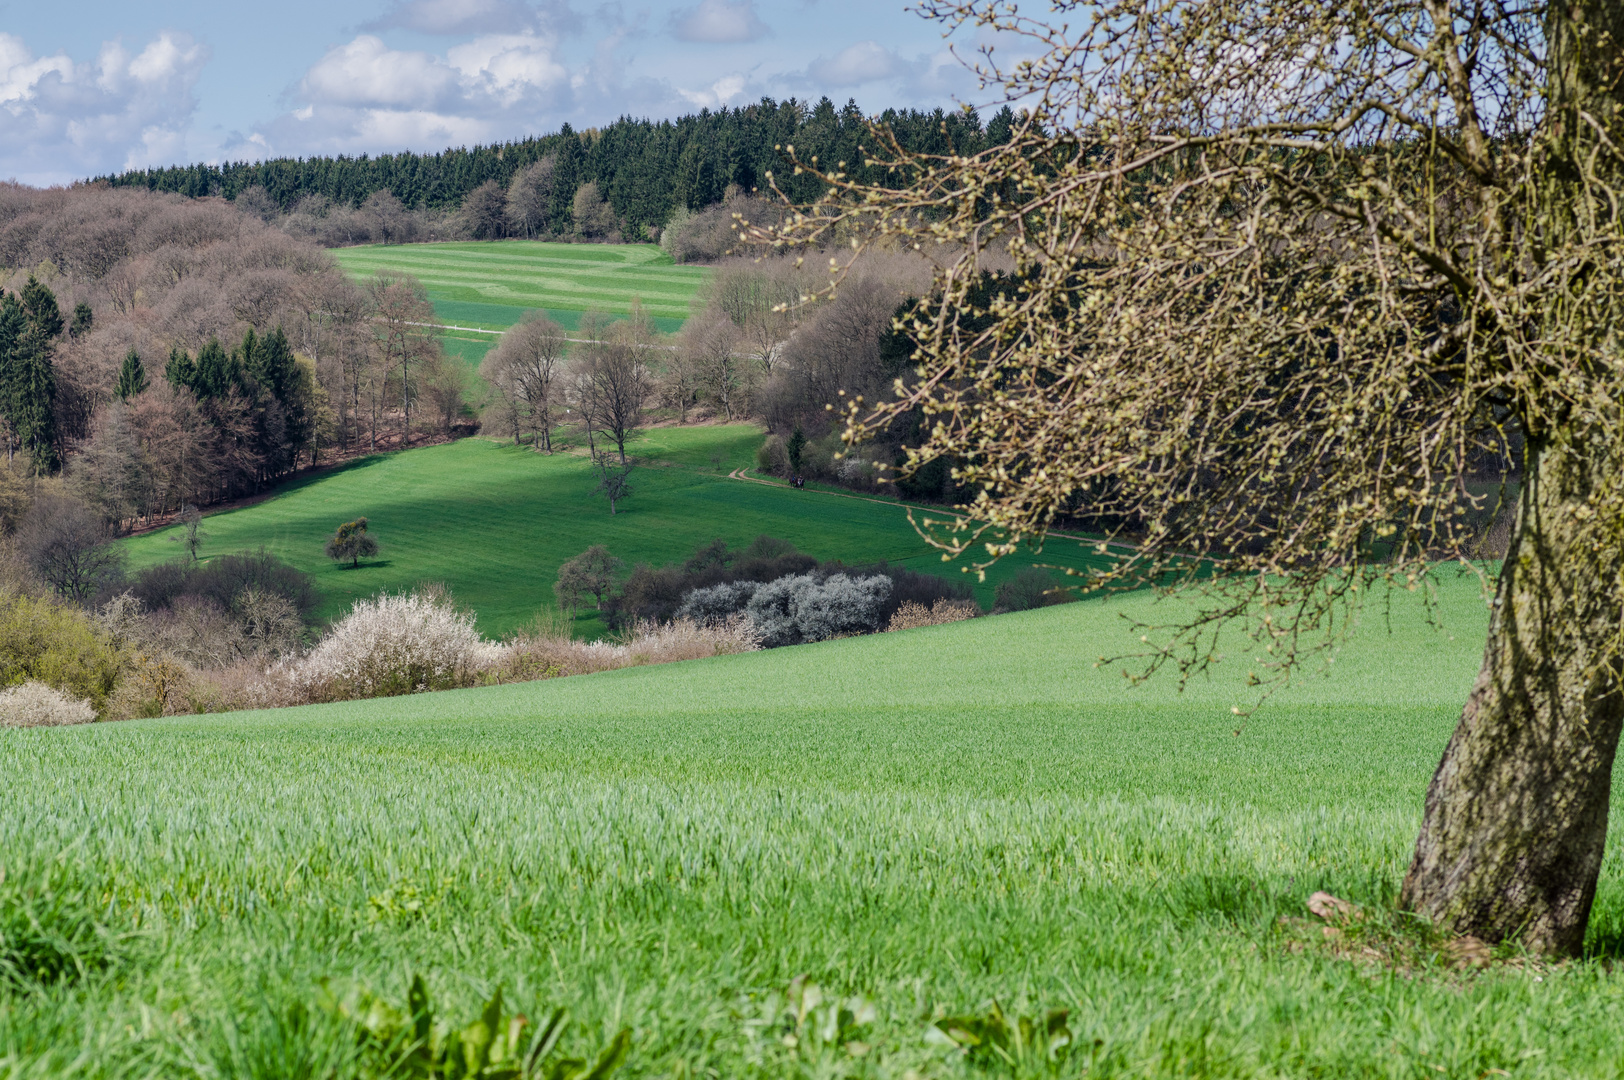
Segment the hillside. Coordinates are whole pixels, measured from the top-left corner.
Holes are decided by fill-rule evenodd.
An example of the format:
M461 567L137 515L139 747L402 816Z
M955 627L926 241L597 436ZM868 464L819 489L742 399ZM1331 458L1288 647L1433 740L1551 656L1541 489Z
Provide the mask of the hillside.
M1118 613L1166 615L1143 597L1091 602L945 627L550 682L264 713L4 733L0 857L17 882L44 852L64 852L112 931L140 926L129 945L84 986L11 997L0 1018L0 1052L34 1074L62 1072L84 1045L81 1076L147 1071L346 1076L353 1039L320 1009L323 980L338 993L357 982L398 1003L417 972L453 1021L466 1023L495 988L531 1017L568 1007L567 1051L590 1053L623 1024L634 1030L625 1076L994 1076L928 1037L931 1017L986 1011L992 998L1022 1016L1063 1007L1077 1047L1058 1076L1606 1076L1624 1049L1613 1017L1624 995L1604 963L1499 968L1475 975L1351 961L1279 924L1317 888L1378 908L1391 899L1412 843L1423 789L1474 674L1485 618L1474 579L1442 581L1440 632L1402 595L1388 635L1375 609L1325 678L1307 677L1241 724L1228 707L1252 701L1239 663L1179 697L1165 678L1133 690L1091 658L1129 643ZM802 975L834 1003L856 994L874 1009L840 1041L799 1037L784 995ZM1595 946L1612 956L1624 913L1618 861L1608 860L1594 919Z
M634 496L612 517L606 501L593 494L597 482L585 457L570 454L542 455L482 438L374 457L288 485L267 501L205 517L203 557L263 546L313 574L325 600L320 616L339 615L353 599L426 581L442 582L477 613L486 635L499 635L526 623L540 607L551 606L558 565L597 542L625 561L659 564L685 558L700 544L719 537L738 545L764 533L789 540L812 556L855 563L884 560L947 575L958 573L920 540L898 505L808 490L798 491L729 479L727 472L752 465L762 433L749 425L652 429L630 450L659 463L633 473ZM354 570L334 565L323 555L323 541L339 523L364 515L382 546L381 556ZM123 541L133 568L175 558L181 553L172 528ZM1055 541L1040 561L1082 566L1094 557L1074 542ZM1000 565L975 590L989 607L996 584L1033 560L1015 558ZM602 630L595 616L585 616L576 632L589 636Z
M362 246L332 250L331 254L352 277L367 277L384 270L412 274L425 284L438 316L447 324L499 330L516 323L526 309L540 309L573 330L582 312L591 307L612 315L625 315L636 298L661 331L675 331L688 315L690 301L709 273L701 267L678 267L657 246L645 244L567 244L515 241Z

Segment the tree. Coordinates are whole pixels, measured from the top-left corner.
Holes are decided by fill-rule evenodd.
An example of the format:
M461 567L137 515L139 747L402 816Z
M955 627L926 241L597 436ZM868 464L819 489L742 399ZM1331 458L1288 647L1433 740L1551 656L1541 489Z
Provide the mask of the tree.
M534 437L533 444L538 451L553 452L550 439L557 384L568 346L567 334L562 326L539 311L532 311L506 332L481 364L480 373L510 404L515 443L521 426L529 428Z
M72 320L68 332L70 337L77 338L89 333L93 326L94 320L93 309L86 303L81 301L75 305L72 316Z
M425 289L417 279L409 275L378 274L369 281L367 287L375 358L382 377L374 384L379 400L374 404L375 413L381 405L386 383L398 373L397 389L402 407L402 449L409 441L411 404L417 392L415 374L417 365L439 355L440 347L436 334L434 313Z
M375 539L368 534L368 521L364 516L355 520L341 524L326 542L325 551L329 558L337 562L350 561L352 568L358 568L360 558L376 556L380 548Z
M755 381L749 360L739 354L740 332L727 318L701 317L689 319L680 332L677 347L677 359L693 390L702 400L708 400L728 422L747 409L750 391Z
M121 401L127 402L132 397L138 396L146 390L149 384L141 358L135 349L131 348L127 353L120 368L114 391Z
M35 571L59 595L78 603L90 601L102 587L117 579L122 573L123 551L113 544L107 524L77 499L45 493L36 498L17 531L18 547Z
M182 535L170 538L181 544L188 554L194 566L200 562L198 554L203 538L208 534L200 528L202 519L201 511L194 505L188 504L182 508L177 520L183 527Z
M508 228L530 239L545 233L550 220L554 192L557 161L556 155L548 155L515 174L508 187L505 210Z
M653 348L652 327L635 306L631 315L589 335L598 337L583 349L577 367L577 396L579 406L590 431L594 428L609 435L616 444L622 466L626 464L625 442L640 428L644 408L653 391L653 382L648 363ZM583 326L602 325L592 320L583 320Z
M8 458L17 447L30 453L36 475L52 471L57 463L55 415L56 377L52 361L56 338L62 334L63 322L53 294L31 275L20 297L9 293L0 299L0 410L9 425Z
M930 419L905 468L948 457L970 492L961 520L931 535L952 552L983 541L996 557L1068 512L1124 522L1138 549L1091 585L1216 572L1201 616L1154 641L1149 663L1172 662L1187 676L1212 661L1217 628L1244 615L1272 664L1291 664L1375 586L1420 587L1437 563L1479 555L1482 481L1521 484L1511 549L1499 574L1482 670L1432 783L1400 904L1450 930L1563 955L1581 948L1603 854L1612 769L1624 715L1624 532L1624 374L1616 339L1624 308L1624 7L1611 0L1504 5L1452 0L1333 4L1078 2L1059 27L992 0L941 1L933 14L1030 45L1034 58L1008 71L983 56L984 76L1025 108L1004 143L973 154L912 155L877 130L863 156L906 179L898 191L797 163L832 187L828 201L775 239L802 243L851 234L860 241L962 247L908 324L919 373L894 400L851 404L852 438L920 411ZM965 302L987 283L985 253L996 247L1015 261L990 308Z
M561 607L566 610L573 610L581 606L583 599L590 595L594 601L594 606L601 609L608 594L613 587L615 578L623 565L622 561L611 555L604 545L594 545L585 551L561 564L554 588Z
M493 240L503 238L507 229L507 198L501 186L494 180L487 180L464 197L462 210L467 226L475 239Z
M593 464L599 476L599 484L596 491L608 498L612 516L616 515L618 502L631 497L633 490L629 483L629 477L635 467L635 461L627 461L623 456L617 464L606 451L592 453Z
M807 439L803 430L800 426L796 426L786 443L785 450L789 465L792 473L797 476L801 473L802 458L807 443Z

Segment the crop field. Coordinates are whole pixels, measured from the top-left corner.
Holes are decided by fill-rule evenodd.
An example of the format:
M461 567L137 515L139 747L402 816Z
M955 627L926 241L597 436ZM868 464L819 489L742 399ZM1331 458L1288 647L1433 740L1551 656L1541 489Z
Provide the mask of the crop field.
M466 1024L495 990L532 1019L567 1007L563 1051L585 1057L630 1027L625 1077L1603 1077L1624 1069L1624 987L1612 970L1624 917L1616 844L1604 867L1589 960L1559 966L1506 964L1469 972L1420 960L1402 969L1346 956L1284 924L1317 888L1374 908L1390 903L1410 852L1425 786L1473 676L1486 619L1475 579L1441 581L1438 630L1405 595L1390 616L1373 609L1324 677L1309 674L1243 721L1229 707L1249 704L1244 647L1180 697L1161 676L1135 689L1091 661L1130 642L1119 614L1165 617L1141 594L922 630L548 682L264 713L0 732L0 919L32 910L85 966L53 986L0 982L0 1076L355 1076L355 1034L320 1003L363 987L400 1007L420 974L442 1016ZM988 1013L993 1000L1012 1018L1065 1008L1073 1049L1056 1067L964 1057L932 1032L934 1018Z
M595 475L585 456L561 453L549 456L479 438L376 457L288 485L266 502L205 517L202 557L264 547L313 574L325 600L322 617L341 615L354 599L427 581L444 582L461 602L477 611L482 632L499 635L528 622L539 608L555 605L552 589L560 563L599 542L627 563L679 561L716 536L740 545L763 533L789 540L812 556L855 563L882 560L953 575L919 539L899 506L729 479L726 472L752 464L763 434L751 425L651 429L631 450L653 463L632 473L633 496L611 517L606 500L594 495ZM364 515L383 549L355 570L332 563L323 554L324 541L340 523ZM173 559L181 554L174 528L123 541L133 568ZM1075 542L1055 541L1040 560L1079 566L1095 557ZM996 583L1033 559L1012 558L975 589L987 607ZM603 630L595 615L583 616L577 632L591 637Z
M526 241L502 241L366 246L334 249L331 253L350 274L362 279L382 271L408 272L422 281L440 319L450 325L501 330L516 323L526 310L542 309L573 331L583 311L594 308L610 315L625 315L636 298L661 332L673 332L689 316L689 303L708 275L704 268L677 265L655 244L568 244Z

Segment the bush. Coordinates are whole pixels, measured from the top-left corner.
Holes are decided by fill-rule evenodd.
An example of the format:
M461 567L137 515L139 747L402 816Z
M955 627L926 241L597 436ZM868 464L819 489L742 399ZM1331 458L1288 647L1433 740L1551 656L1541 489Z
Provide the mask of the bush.
M426 589L411 593L356 601L352 609L306 657L274 667L270 681L286 683L293 699L314 702L391 696L474 685L481 671L501 660L501 647L484 641L475 630L473 614L457 610L442 590Z
M680 618L664 626L640 621L620 643L572 640L562 626L527 633L509 644L502 658L486 675L494 682L514 682L584 674L627 667L671 662L751 651L761 648L760 635L746 617L741 614L708 625Z
M700 625L713 625L724 621L746 610L750 601L762 585L753 581L740 581L696 589L687 594L677 612L678 619L686 619Z
M101 710L120 672L121 654L91 618L77 608L45 598L19 596L0 596L0 687L9 687L32 681L43 683L79 699L87 700L93 709Z
M130 580L130 592L149 612L172 607L177 599L189 596L208 600L223 611L239 614L244 594L277 596L287 602L302 619L307 617L321 601L311 576L262 549L257 552L244 552L216 557L198 565L182 560L157 565L141 570Z
M36 498L17 530L17 546L35 572L61 596L77 602L88 601L122 577L123 551L113 544L110 529L90 509L76 499L47 493Z
M25 727L66 725L93 722L97 715L89 702L68 695L41 682L31 681L0 691L0 727Z
M979 608L973 603L957 600L937 600L930 608L911 600L903 602L892 615L886 626L888 632L945 624L974 618L980 614Z
M766 474L778 476L788 475L790 467L788 453L784 441L780 436L774 434L768 436L758 449L756 459L758 470Z
M813 574L788 576L763 585L755 593L745 610L761 635L763 647L774 647L821 640L852 634L872 633L882 625L881 615L891 590L890 579L880 576L853 578L838 572L821 581Z
M994 610L1008 612L1023 611L1067 602L1072 598L1049 572L1030 566L1022 569L1011 579L999 584L995 594Z

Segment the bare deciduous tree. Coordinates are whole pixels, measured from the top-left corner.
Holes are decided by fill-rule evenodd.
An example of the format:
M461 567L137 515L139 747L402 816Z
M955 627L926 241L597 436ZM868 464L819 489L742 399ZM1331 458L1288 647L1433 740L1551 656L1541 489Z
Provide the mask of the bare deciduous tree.
M426 363L440 355L434 312L421 283L413 276L381 273L368 281L367 288L375 359L382 373L375 377L376 398L374 405L374 445L383 395L384 377L394 381L402 408L402 448L409 442L411 405L418 390L415 373L419 364Z
M985 52L982 74L1028 110L1007 143L972 156L906 156L880 133L865 151L908 181L902 191L863 187L825 168L831 199L802 218L790 239L821 241L841 233L915 245L966 244L910 325L923 374L872 412L856 407L852 435L922 408L931 422L912 465L947 456L974 495L959 526L934 537L955 552L979 540L996 556L1075 506L1130 522L1138 552L1095 583L1197 574L1188 552L1207 555L1219 570L1202 613L1149 659L1175 661L1187 674L1213 661L1216 629L1237 616L1250 620L1260 656L1291 663L1377 583L1421 588L1434 565L1475 555L1476 483L1520 479L1516 528L1497 583L1483 667L1431 786L1401 905L1455 931L1569 955L1581 947L1602 861L1614 758L1623 721L1624 371L1617 338L1624 310L1624 6L1613 0L1399 0L1381 5L1131 0L1069 3L1064 27L997 0L929 0L934 16L1024 41L1035 59L1001 71ZM1006 245L1017 273L989 283L979 256Z
M469 233L476 239L493 240L502 238L507 232L507 196L496 180L487 180L464 197L461 210Z
M641 426L644 408L654 389L649 363L654 334L647 320L636 307L629 317L604 326L600 320L583 319L583 335L597 339L578 350L574 390L576 401L591 434L594 429L605 433L615 442L622 466L626 465L625 443Z
M532 238L547 232L555 185L556 155L548 155L515 174L507 190L505 212L508 227L516 234Z
M557 384L568 346L567 334L561 325L539 312L530 312L507 332L481 363L480 373L508 404L516 443L521 428L531 430L537 451L553 452L550 439Z

